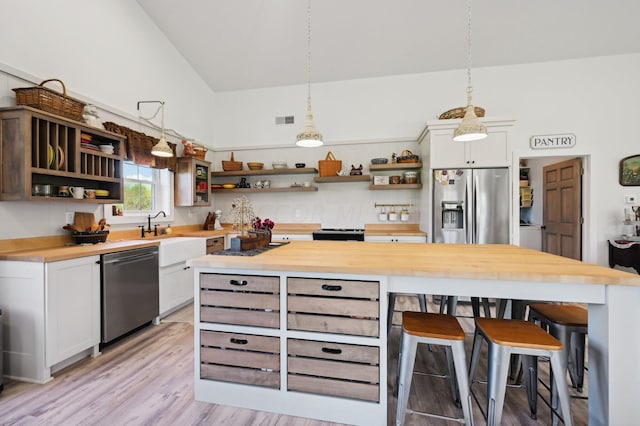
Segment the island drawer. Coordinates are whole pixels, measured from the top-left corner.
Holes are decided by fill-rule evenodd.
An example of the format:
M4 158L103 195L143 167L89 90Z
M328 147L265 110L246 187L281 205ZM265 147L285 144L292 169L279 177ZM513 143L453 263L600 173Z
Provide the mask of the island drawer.
M378 402L380 389L379 352L379 348L367 346L292 339L288 339L288 390L342 397Z
M279 309L280 305L279 298L279 277L243 275L215 274L200 274L200 313L201 321L205 322L255 326L271 328L276 328L280 327Z
M287 278L287 307L288 311L287 322L288 329L366 336L375 337L379 336L379 281L358 281L306 278Z
M200 377L204 379L253 385L280 389L280 347L279 338L274 337L200 330Z

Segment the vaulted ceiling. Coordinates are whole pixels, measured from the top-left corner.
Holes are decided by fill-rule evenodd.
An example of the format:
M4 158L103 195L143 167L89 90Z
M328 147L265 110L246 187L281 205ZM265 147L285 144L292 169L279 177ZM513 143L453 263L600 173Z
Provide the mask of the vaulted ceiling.
M243 90L305 83L307 76L307 0L137 0L139 4L209 86L215 91ZM465 0L311 0L312 14L312 83L466 68L467 4ZM478 67L536 62L640 52L640 0L474 0L472 13L473 33L473 66Z

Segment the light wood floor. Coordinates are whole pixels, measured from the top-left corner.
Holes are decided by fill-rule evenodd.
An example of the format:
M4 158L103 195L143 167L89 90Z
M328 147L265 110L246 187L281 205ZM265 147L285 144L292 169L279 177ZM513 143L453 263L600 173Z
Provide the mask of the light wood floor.
M167 318L159 326L149 326L103 350L102 355L94 359L87 359L61 372L49 383L40 385L11 381L5 382L5 390L0 396L0 425L260 425L300 425L317 426L335 424L325 422L203 403L194 401L193 388L193 310L189 307ZM409 405L416 409L437 410L441 413L459 415L458 410L451 403L448 383L441 379L416 376ZM549 425L549 411L540 400L538 421L529 418L524 389L508 388L503 425ZM393 392L397 365L396 361L400 331L399 327L393 327L390 345L389 385L388 424L393 424L396 402ZM437 346L430 352L426 346L419 350L416 369L437 369L443 364L444 354ZM576 425L587 424L587 403L583 400L571 400ZM438 420L411 415L406 418L408 425L448 424ZM486 424L478 407L474 402L475 424ZM473 387L480 398L484 393L484 385L478 384ZM471 320L461 319L467 329L472 324ZM541 368L544 372L548 368L544 362ZM471 338L469 334L467 344L470 349ZM399 310L403 303L399 297Z

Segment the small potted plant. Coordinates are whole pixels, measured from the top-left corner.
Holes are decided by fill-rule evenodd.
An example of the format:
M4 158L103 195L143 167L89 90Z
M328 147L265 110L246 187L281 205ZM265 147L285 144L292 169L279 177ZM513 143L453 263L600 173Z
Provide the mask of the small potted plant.
M267 218L262 221L259 217L255 217L252 223L252 228L253 228L250 232L256 233L254 234L258 235L263 236L268 238L268 242L272 241L271 240L271 236L272 230L275 224L274 222Z

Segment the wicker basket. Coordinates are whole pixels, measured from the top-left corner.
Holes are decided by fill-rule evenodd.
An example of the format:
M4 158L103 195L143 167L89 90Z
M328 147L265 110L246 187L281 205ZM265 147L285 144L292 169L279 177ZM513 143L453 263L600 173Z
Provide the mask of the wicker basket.
M234 154L235 153L231 152L230 161L222 161L222 167L224 171L238 171L242 170L243 164L242 162L234 161Z
M443 113L439 116L439 119L450 119L463 118L466 111L466 107L459 107L447 111ZM475 106L474 111L477 117L484 117L485 111L482 107Z
M77 121L81 121L85 104L80 101L67 96L65 84L60 79L49 79L44 81L37 86L29 88L14 88L13 90L16 94L16 101L17 105L24 105L35 108ZM62 94L47 88L43 87L44 83L56 81L62 85Z
M336 176L338 172L342 169L342 161L336 159L333 153L329 151L325 159L318 161L319 176L322 177Z
M204 160L207 152L208 150L209 149L204 146L198 145L192 145L193 153L189 153L185 152L183 156L189 157L193 157L202 160Z
M417 163L419 159L419 156L412 153L411 151L407 150L403 150L400 156L397 157L397 162L400 163Z

